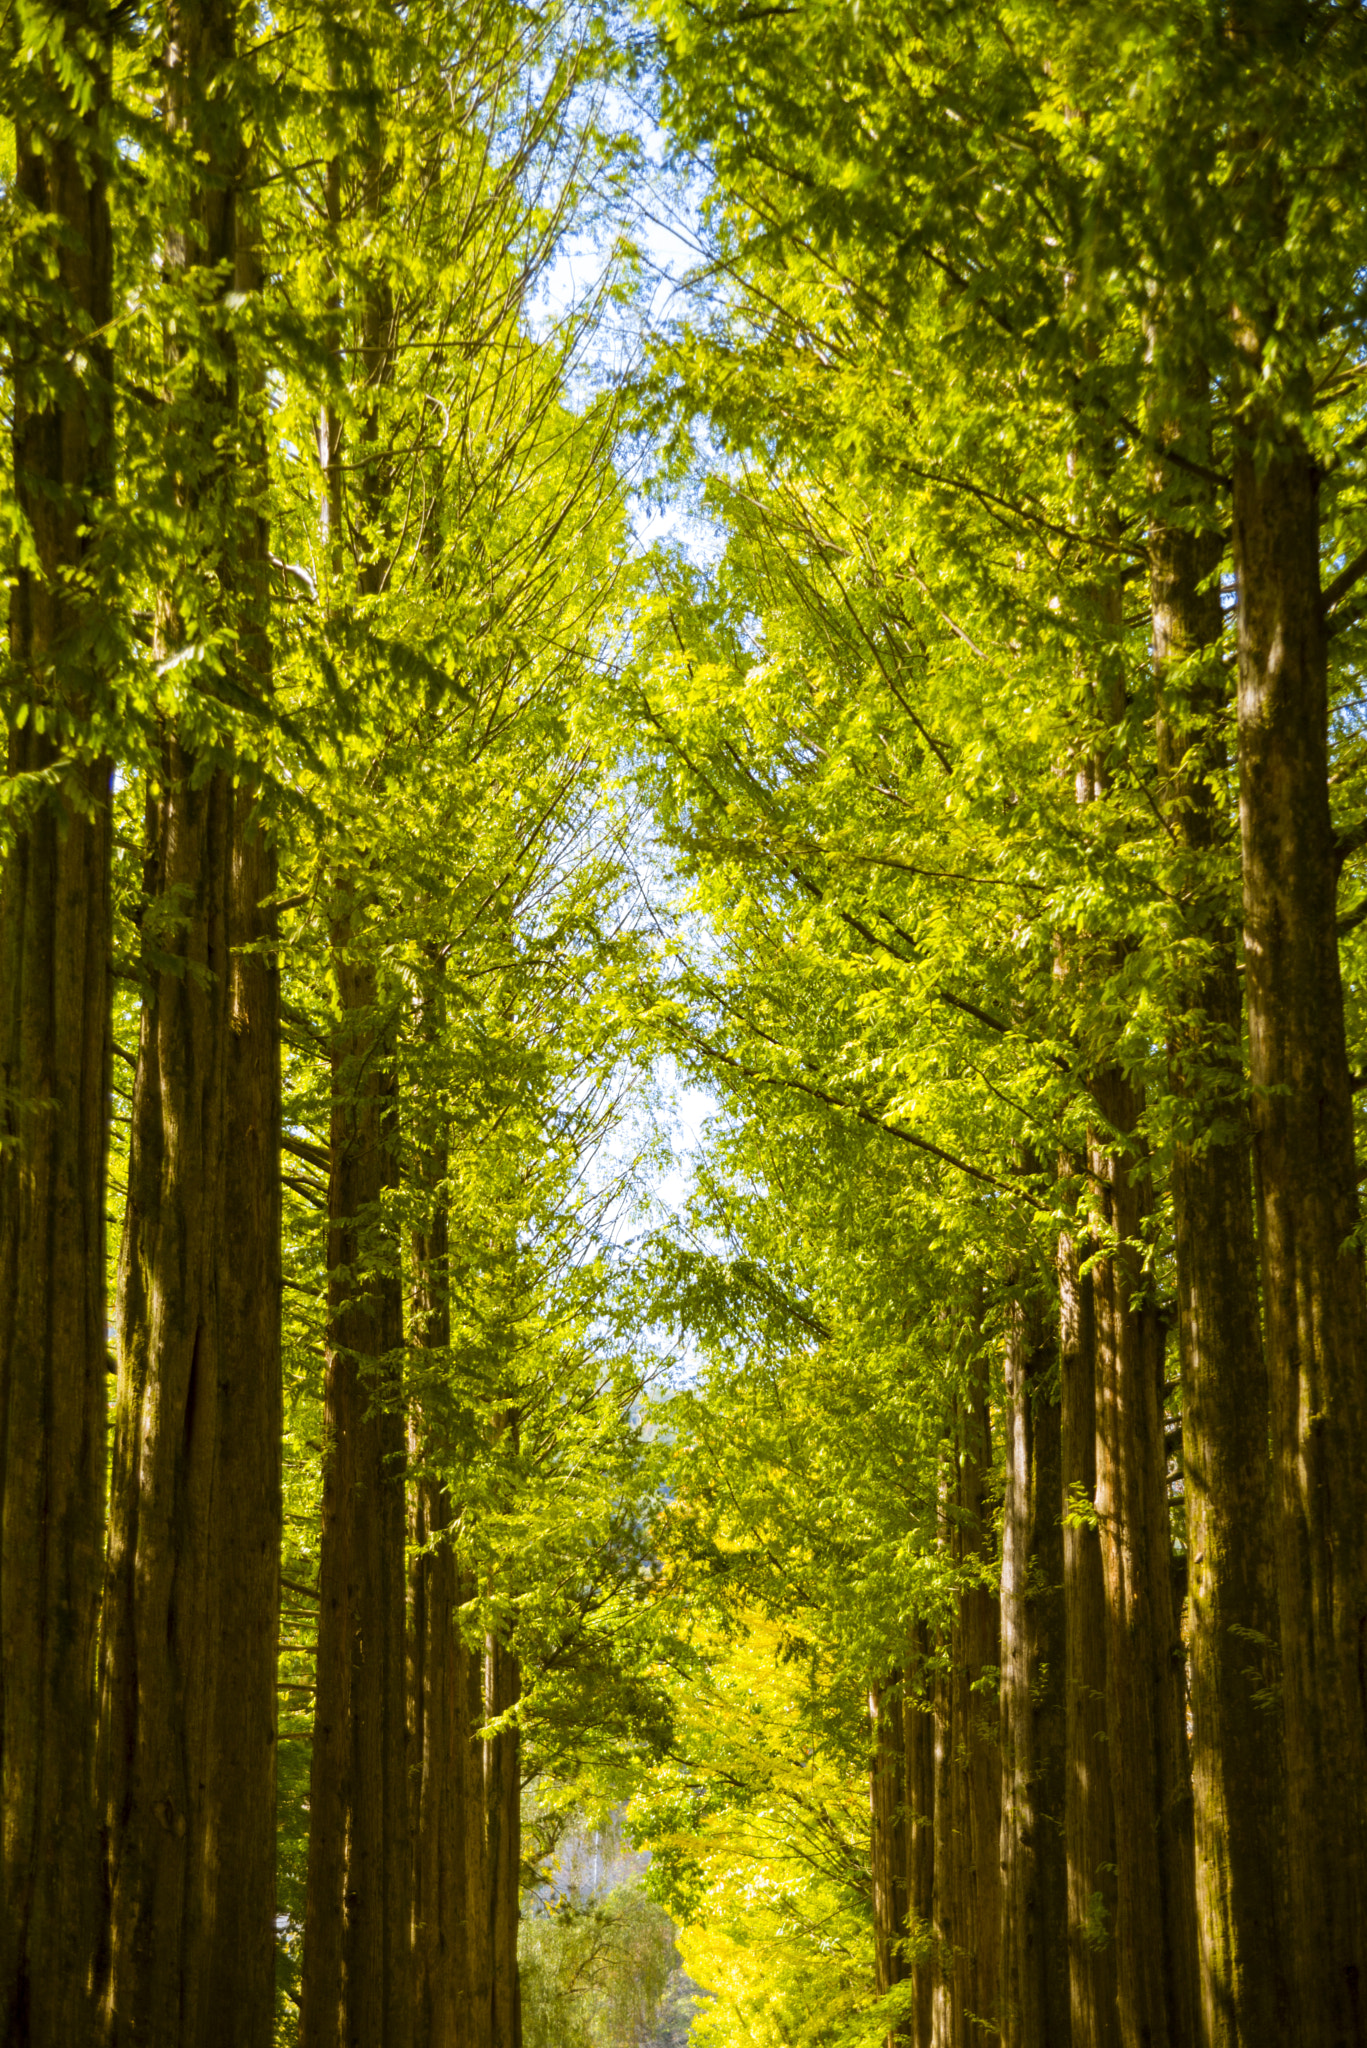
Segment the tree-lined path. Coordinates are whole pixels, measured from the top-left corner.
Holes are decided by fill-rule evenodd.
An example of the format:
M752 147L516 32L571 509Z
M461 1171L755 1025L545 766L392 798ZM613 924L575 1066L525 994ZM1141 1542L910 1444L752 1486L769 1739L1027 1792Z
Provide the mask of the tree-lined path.
M1 30L7 759L0 798L0 2033L18 2048L679 2048L1272 2048L1367 2048L1367 1315L1357 1161L1367 1047L1367 759L1360 691L1367 595L1367 17L1340 2L640 1L639 6L18 0ZM693 1128L671 1156L672 1091Z

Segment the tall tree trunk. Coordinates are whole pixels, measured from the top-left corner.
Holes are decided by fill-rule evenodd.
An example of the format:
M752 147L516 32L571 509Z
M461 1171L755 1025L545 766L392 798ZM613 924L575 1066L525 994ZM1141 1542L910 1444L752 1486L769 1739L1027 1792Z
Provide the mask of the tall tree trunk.
M464 2048L470 2033L471 1966L466 1888L466 1829L484 1827L482 1796L470 1808L467 1758L474 1734L468 1723L467 1680L456 1614L464 1590L451 1542L442 1538L454 1520L448 1489L439 1480L423 1475L414 1487L414 1536L418 1551L412 1574L410 1662L414 1835L415 2048Z
M243 771L235 791L228 910L231 948L225 1087L230 1142L226 1145L223 1250L219 1279L221 1327L217 1523L228 1535L214 1564L218 1583L216 1669L229 1679L216 1687L211 1749L218 1763L206 1793L206 1838L214 1937L208 1963L200 2040L204 2048L245 2048L272 2040L275 2009L276 1731L282 1513L281 1226L280 1137L282 1127L276 847L257 777ZM259 424L248 428L255 473L246 475L236 567L241 664L251 691L264 701L272 692L265 448ZM240 208L236 289L245 295L263 286L253 206ZM253 401L264 405L264 382L256 380Z
M1319 471L1299 436L1254 401L1243 423L1234 458L1234 559L1238 590L1239 766L1245 951L1254 1152L1274 1463L1275 1547L1283 1670L1291 1988L1298 2040L1309 2048L1367 2041L1367 1567L1367 1324L1348 1063L1335 921L1337 864L1327 789L1327 649L1319 577Z
M274 2020L274 1814L281 1398L279 1336L279 1037L273 922L274 858L253 778L203 770L178 732L168 729L148 805L143 1014L134 1098L118 1314L120 1358L105 1599L101 1746L109 1867L110 1917L102 2022L107 2041L268 2043ZM211 341L184 405L168 418L181 480L182 548L159 628L167 647L180 645L185 598L202 614L207 592L222 591L220 623L239 686L257 697L270 690L266 536L260 510L263 455L244 471L232 451L242 437L234 339L215 309ZM174 11L167 106L171 134L197 168L189 206L168 237L167 272L258 289L256 252L238 240L237 188L243 169L240 133L221 79L236 62L236 8L216 3Z
M952 1787L954 1765L953 1688L950 1674L941 1662L935 1671L932 1687L933 1738L933 1784L932 1925L934 1943L931 1998L931 2048L958 2048L955 2001L955 1952L960 1938L958 1906L962 1889L958 1866L965 1847L954 1829Z
M413 1816L414 2048L455 2048L467 1969L464 1956L463 1857L457 1794L463 1701L456 1689L458 1574L453 1547L445 1535L454 1520L448 1487L433 1469L445 1447L437 1419L443 1402L438 1380L449 1349L448 1234L440 1152L436 1147L420 1153L427 1184L416 1192L423 1209L413 1239L412 1343L424 1354L419 1374L426 1393L410 1404L411 1536L415 1552L410 1581L409 1672L410 1803Z
M1067 2048L1070 2038L1066 1857L1064 1844L1065 1738L1061 1416L1052 1383L1059 1347L1037 1302L1026 1300L1011 1304L1006 1350L1007 1442L1001 1574L1002 1907L1000 2033L1008 2048Z
M868 1694L870 1722L870 1812L871 1876L875 1947L875 1982L881 1996L909 1974L906 1953L909 1857L903 1672L893 1671L882 1681L871 1684ZM889 2042L906 2037L901 2031L888 2037Z
M486 1790L490 1924L491 2048L522 2048L521 2009L517 1947L520 1912L521 1802L520 1733L515 1723L495 1734L486 1744ZM521 1694L519 1663L495 1628L489 1635L486 1656L485 1685L486 1710L491 1721L516 1706Z
M308 1845L300 2016L300 2048L349 2048L352 2037L347 2024L348 1987L345 1979L349 1821L352 1800L351 1715L352 1643L352 1499L354 1495L358 1390L354 1360L330 1348L326 1373L319 1576L320 1613L315 1668L315 1706L310 1763ZM339 1266L350 1248L339 1227L329 1249ZM340 1118L334 1103L331 1140L335 1146ZM336 1177L339 1164L334 1150L330 1175Z
M462 1767L459 1783L459 1803L462 1820L466 1979L465 2031L461 2034L461 2048L494 2048L491 1866L486 1797L487 1748L478 1732L485 1722L484 1655L461 1640L457 1650L456 1685L458 1701L463 1693L463 1740L458 1740L456 1753Z
M4 695L9 775L51 779L48 795L22 815L0 881L0 2031L7 2041L42 2048L89 2038L100 1863L95 1781L94 1681L103 1517L106 1384L105 1209L109 1039L110 763L88 747L91 715L105 692L97 648L107 637L99 554L111 481L111 235L103 129L111 96L111 10L80 3L39 8L53 28L50 43L29 28L25 61L5 42L17 102L12 194L19 211L47 217L47 230L20 237L9 334L15 499L37 557L14 573L9 616L11 668Z
M406 2048L412 2033L411 1887L405 1658L404 1503L405 1430L399 1380L402 1319L399 1273L383 1215L383 1194L393 1184L395 1081L372 968L353 959L351 922L345 918L334 928L334 957L340 1014L334 1047L329 1206L329 1321L315 1741L310 1777L310 1835L301 2016L302 2048Z
M1208 2048L1258 2048L1283 2032L1284 2002L1277 1905L1285 1823L1280 1727L1261 1694L1275 1687L1277 1621L1271 1541L1271 1480L1267 1380L1260 1325L1248 1123L1241 1044L1242 1005L1232 929L1218 904L1195 931L1204 956L1181 1005L1184 1025L1170 1058L1174 1093L1190 1106L1189 1126L1214 1123L1215 1135L1178 1136L1171 1171L1181 1357L1184 1489L1189 1567L1190 1704L1202 2034ZM1221 644L1222 624L1217 578L1221 541L1161 526L1150 540L1155 655L1160 680L1159 755L1167 816L1179 844L1199 862L1223 834L1213 779L1224 764L1216 725L1225 693L1218 669L1200 660ZM1198 871L1184 880L1183 895L1202 906L1210 893Z
M1105 1580L1094 1506L1096 1490L1096 1337L1092 1275L1082 1270L1091 1249L1064 1235L1059 1242L1061 1479L1062 1483L1066 1780L1064 1814L1071 2036L1078 2048L1118 2048L1115 1827L1106 1721L1107 1642Z
M231 968L228 937L233 792L222 772L195 787L194 762L171 734L162 751L162 787L148 798L145 938L171 966L150 966L134 1090L125 1227L119 1274L119 1373L104 1614L101 1736L110 1886L109 1960L103 2007L107 2041L170 2044L198 2036L212 1923L206 1921L211 1773L218 1631L215 1554L233 1539L218 1523L219 1386L224 1378L221 1273L225 1226L225 1088Z
M950 1636L948 1670L937 1686L934 1917L941 1974L934 2001L934 2048L967 2048L979 2023L995 2023L999 1995L1001 1770L997 1702L982 1690L1001 1661L998 1600L988 1583L968 1583L958 1596ZM957 1454L947 1481L947 1539L955 1562L970 1576L990 1551L985 1498L991 1456L985 1356L975 1358L969 1391L956 1405Z
M910 2034L914 2048L932 2048L932 2004L935 1969L933 1945L934 1873L935 1727L927 1671L930 1641L928 1624L918 1620L913 1634L912 1659L903 1688L903 1743L905 1760L907 1873L906 1885L908 1930L915 1954L911 1972L914 1988Z
M415 2048L489 2048L491 2014L488 1954L490 1910L485 1830L482 1658L467 1649L456 1613L474 1594L449 1536L456 1514L442 1470L454 1461L448 1359L450 1338L447 1213L440 1187L446 1169L440 1143L430 1151L424 1227L414 1233L414 1337L428 1352L422 1398L412 1406L413 1461L418 1474L412 1492L416 1555L412 1573L410 1649L410 1712L414 1826Z
M1118 1069L1097 1075L1092 1088L1110 1135L1092 1144L1091 1167L1098 1200L1097 1237L1105 1249L1094 1268L1097 1376L1097 1510L1104 1577L1107 1655L1107 1730L1115 1819L1119 2012L1123 2048L1178 2048L1194 2038L1196 2022L1194 1872L1180 1684L1183 1651L1174 1610L1162 1397L1163 1353L1161 1325L1145 1298L1141 1245L1146 1216L1145 1163L1127 1140L1139 1125L1141 1101Z

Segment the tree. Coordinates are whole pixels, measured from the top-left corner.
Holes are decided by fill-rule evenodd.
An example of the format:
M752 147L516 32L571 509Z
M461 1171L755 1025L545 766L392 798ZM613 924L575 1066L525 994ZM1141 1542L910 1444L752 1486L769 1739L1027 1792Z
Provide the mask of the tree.
M110 345L113 13L102 4L30 8L6 25L6 111L14 120L13 172L7 199L6 374L12 411L13 511L8 540L10 645L4 694L7 753L0 903L0 1676L0 1772L4 1784L0 1890L0 2020L7 2037L46 2045L86 2035L99 1897L92 1705L104 1489L105 1275L111 772L122 617L112 587L109 519L115 463Z

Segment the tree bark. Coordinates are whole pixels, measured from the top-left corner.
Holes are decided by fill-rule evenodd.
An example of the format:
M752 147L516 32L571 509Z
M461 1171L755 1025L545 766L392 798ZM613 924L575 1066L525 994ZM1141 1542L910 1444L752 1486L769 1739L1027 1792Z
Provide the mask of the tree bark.
M908 1863L906 1880L908 1932L915 1949L911 1972L914 1984L911 2033L913 2048L931 2048L933 2027L932 2004L935 1975L933 1915L934 1905L934 1874L935 1724L927 1672L930 1638L927 1623L918 1621L913 1635L912 1664L903 1687L904 1752L907 1814L906 1833Z
M279 1336L279 1036L273 920L274 858L254 776L203 768L179 733L168 729L148 802L143 1014L134 1098L118 1314L120 1358L105 1599L101 1745L111 1900L102 2019L106 2041L268 2043L274 2023L274 1815L281 1399ZM167 648L180 645L187 600L203 632L213 613L239 687L258 697L271 688L260 440L246 462L234 338L212 298L212 346L167 415L180 489L181 547L158 627ZM173 16L167 104L170 133L196 167L188 206L167 237L167 273L260 287L254 249L239 241L237 192L244 170L240 133L221 79L237 61L234 7L182 5Z
M103 1631L101 1757L109 1861L110 1921L104 2024L106 2041L172 2043L191 2037L204 2017L205 1964L212 1937L208 1825L218 1637L215 1554L233 1538L218 1522L219 1393L224 1371L220 1278L225 1226L225 1100L230 978L228 943L233 788L223 772L195 787L194 762L172 734L163 750L163 785L148 801L144 942L159 958L149 964L134 1094L118 1310L119 1364Z
M1097 1238L1106 1249L1094 1265L1097 1378L1097 1509L1105 1590L1107 1724L1118 1871L1116 1936L1120 2029L1124 2048L1178 2048L1196 2035L1194 1869L1180 1686L1183 1654L1173 1601L1162 1398L1163 1352L1161 1325L1145 1299L1141 1246L1147 1200L1133 1139L1142 1113L1138 1095L1117 1069L1097 1075L1092 1088L1109 1133L1091 1144L1091 1169L1098 1200Z
M1278 1903L1285 1821L1280 1728L1266 1696L1276 1686L1277 1620L1271 1542L1271 1477L1267 1377L1260 1327L1249 1130L1241 1046L1242 1005L1232 929L1197 868L1181 892L1194 903L1200 960L1179 998L1183 1026L1170 1051L1170 1072L1182 1116L1171 1171L1181 1358L1184 1491L1189 1579L1190 1700L1202 2037L1209 2048L1256 2048L1283 2033L1285 2024ZM1218 844L1223 830L1212 779L1224 765L1216 724L1225 694L1219 673L1199 658L1220 645L1219 539L1160 526L1149 540L1155 652L1160 686L1158 748L1167 817L1180 846L1197 860Z
M350 920L334 926L334 959L340 1014L334 1046L329 1209L329 1322L315 1742L310 1776L310 1837L301 2010L301 2048L409 2048L413 2019L411 1932L412 1847L408 1813L404 1545L405 1428L399 1383L402 1312L397 1260L382 1210L394 1173L394 1074L371 966L353 961Z
M49 793L19 815L0 884L0 2031L7 2041L47 2048L90 2037L100 1866L95 1780L94 1683L103 1519L106 1385L105 1212L109 1044L110 762L91 742L92 714L107 691L99 644L108 638L100 555L112 471L110 323L112 248L103 127L110 101L112 15L99 1L44 8L69 71L61 77L49 57L5 56L18 102L12 194L19 211L47 217L47 231L20 238L9 331L14 495L37 557L14 572L9 620L12 669L5 688L8 775L50 780Z
M414 1763L414 1890L415 2048L455 2048L464 2042L469 1982L465 1888L465 1829L472 1820L466 1809L462 1746L470 1743L456 1616L462 1590L453 1547L443 1536L454 1521L449 1493L442 1482L423 1476L414 1487L414 1538L419 1550L412 1573L411 1622L411 1752ZM482 1832L482 1804L473 1817Z
M1066 1860L1064 1847L1065 1743L1061 1416L1053 1382L1059 1347L1035 1301L1011 1304L1006 1353L1006 1486L1003 1506L1001 1591L1002 1905L1000 2035L1007 2048L1067 2048L1070 2038Z
M414 1558L410 1582L409 1664L411 1801L414 1823L413 1923L414 1927L415 2048L455 2048L465 1985L462 1815L458 1803L463 1705L457 1690L457 1638L458 1570L448 1532L454 1519L448 1487L433 1469L446 1446L436 1420L442 1399L436 1383L450 1346L448 1234L439 1149L420 1152L426 1185L415 1191L424 1208L413 1234L412 1341L423 1353L420 1383L431 1391L410 1405L410 1464L417 1476L410 1488Z
M1259 399L1250 403L1234 458L1234 559L1238 590L1239 766L1245 952L1254 1156L1274 1462L1275 1548L1282 1648L1291 1990L1299 2041L1312 2048L1367 2041L1367 1563L1367 1323L1349 1076L1335 920L1337 864L1328 793L1327 648L1320 593L1318 471L1300 436Z
M487 1748L478 1732L485 1722L484 1657L479 1649L471 1649L462 1639L457 1650L456 1690L464 1699L463 1741L458 1741L456 1755L462 1766L459 1788L463 1848L466 1978L466 2031L461 2038L461 2048L493 2048L493 1989L491 1874L486 1792Z
M876 1989L881 1996L909 1974L905 1946L908 1929L908 1813L903 1699L905 1679L900 1671L892 1671L883 1681L870 1684L870 1838ZM905 2037L905 2033L887 2036L889 2043Z
M999 1994L1001 1774L997 1704L990 1674L1000 1663L998 1599L986 1583L966 1584L958 1597L950 1636L948 1670L937 1683L934 1918L939 1960L932 2029L935 2048L966 2048L981 2024L995 2024ZM967 1574L990 1550L985 1494L991 1458L985 1356L974 1360L969 1391L956 1405L957 1454L947 1480L947 1538L955 1561Z
M439 1188L446 1169L439 1144L427 1158L429 1184L423 1227L414 1233L414 1337L432 1356L425 1363L423 1397L412 1406L413 1456L418 1473L412 1492L416 1555L412 1573L410 1649L411 1748L414 1796L415 2048L489 2048L492 2013L488 1961L490 1906L485 1831L482 1658L469 1652L456 1614L475 1590L450 1540L456 1511L442 1471L455 1461L449 1385L443 1384L450 1339L447 1213Z
M488 1740L485 1753L489 1907L490 1918L491 2048L522 2048L521 2009L517 1948L520 1912L521 1818L520 1732L514 1722ZM491 1721L517 1705L521 1692L519 1664L496 1629L488 1637L485 1672L485 1703Z
M1091 1249L1063 1235L1059 1240L1060 1336L1060 1411L1062 1474L1066 1779L1064 1809L1064 1844L1067 1886L1067 1943L1072 2041L1082 2048L1119 2048L1116 1933L1115 1828L1106 1722L1106 1592L1099 1533L1094 1516L1096 1485L1096 1336L1092 1274L1082 1270Z

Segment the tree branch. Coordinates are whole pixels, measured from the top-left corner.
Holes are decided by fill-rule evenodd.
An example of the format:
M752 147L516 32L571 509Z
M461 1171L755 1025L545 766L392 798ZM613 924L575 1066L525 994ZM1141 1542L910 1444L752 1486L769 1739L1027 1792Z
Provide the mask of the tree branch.
M1321 593L1322 614L1327 620L1350 590L1367 574L1367 547L1364 547L1344 568Z

